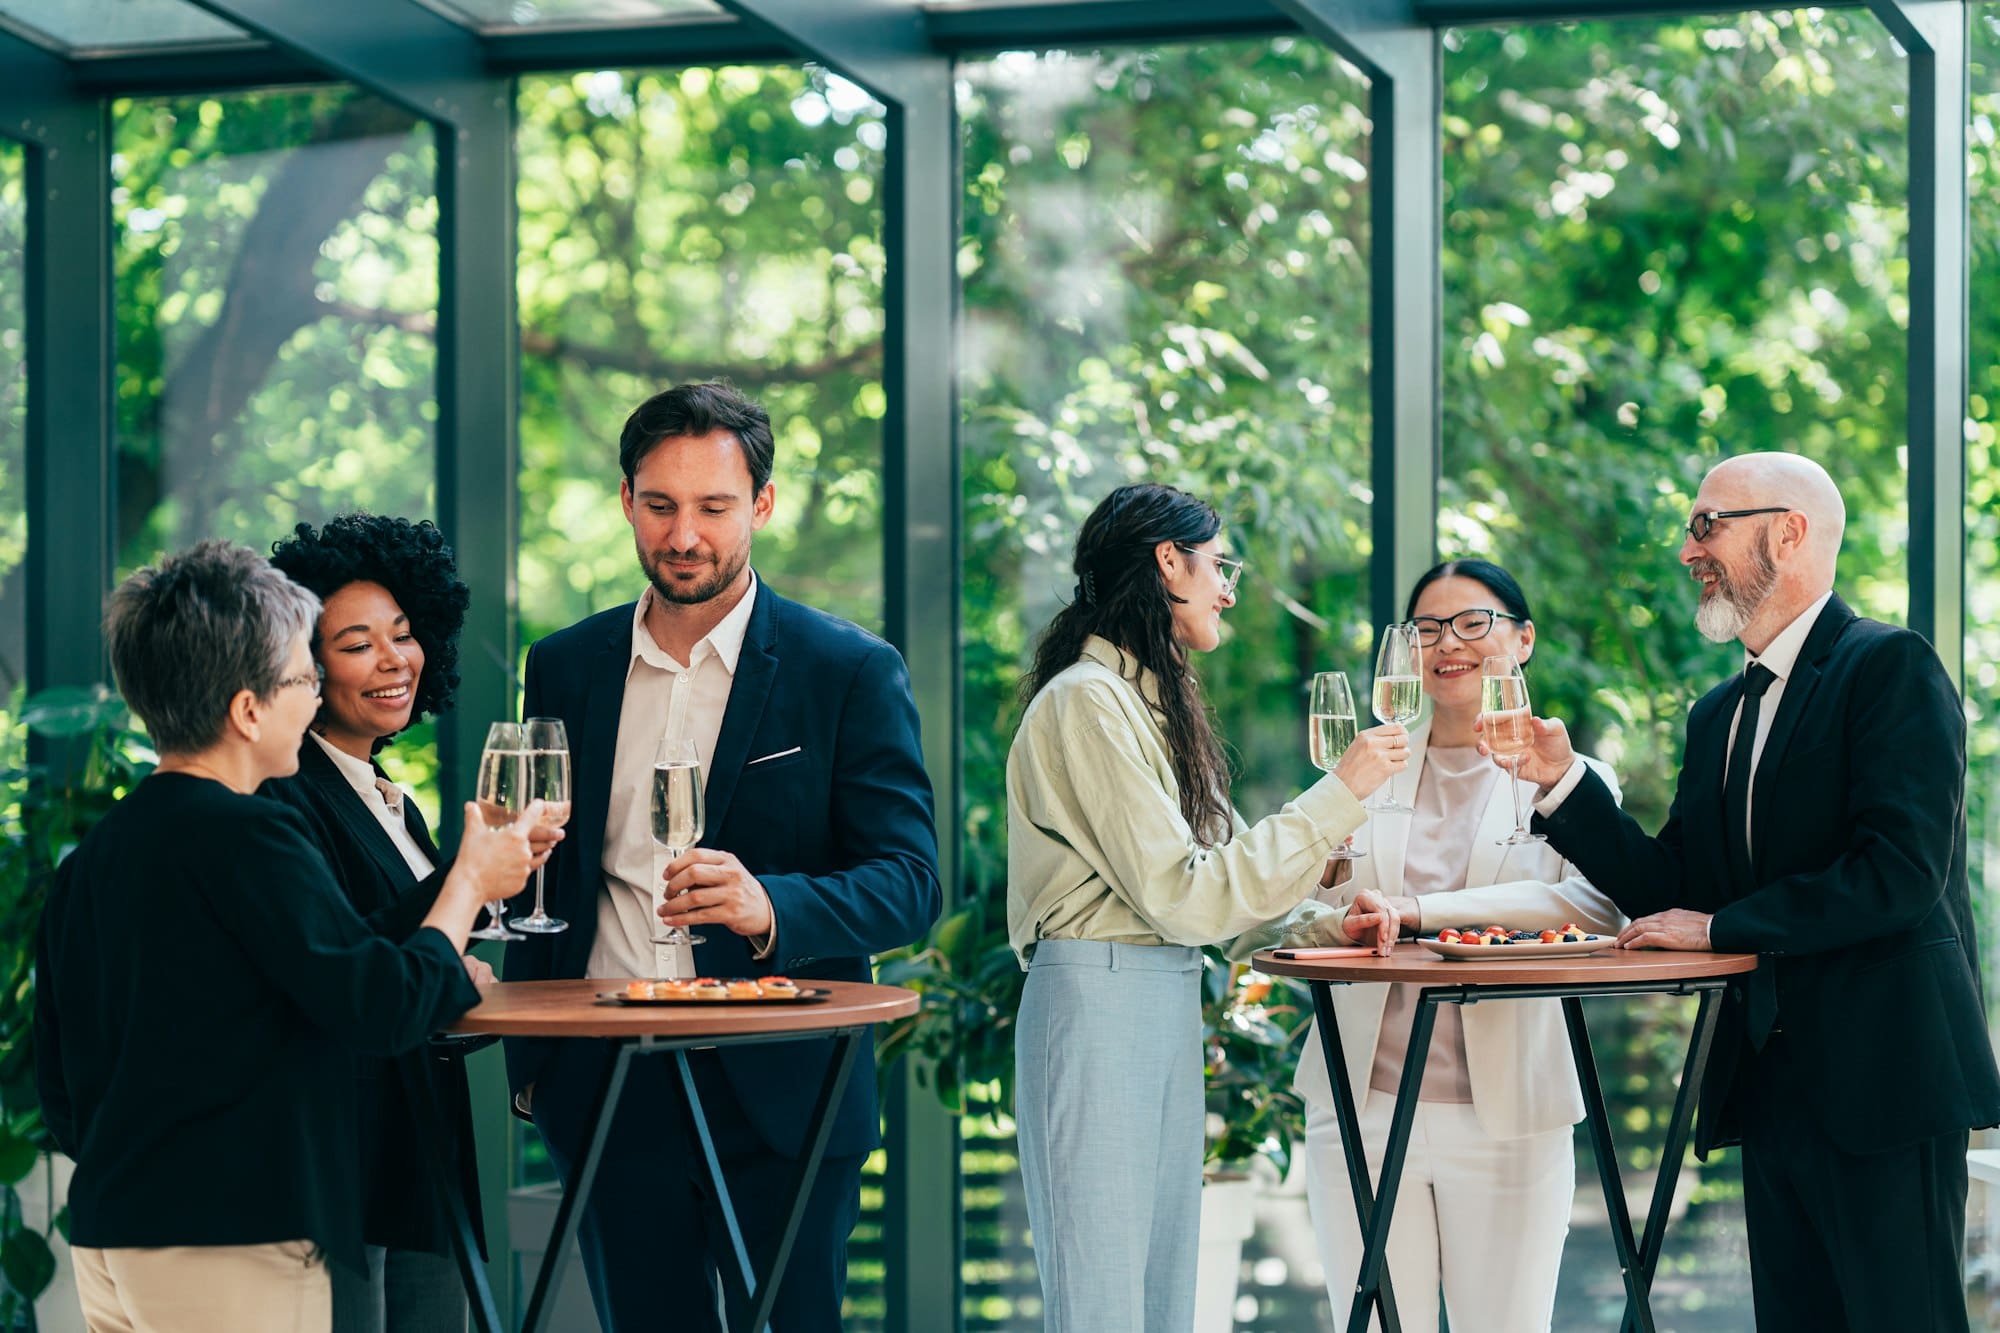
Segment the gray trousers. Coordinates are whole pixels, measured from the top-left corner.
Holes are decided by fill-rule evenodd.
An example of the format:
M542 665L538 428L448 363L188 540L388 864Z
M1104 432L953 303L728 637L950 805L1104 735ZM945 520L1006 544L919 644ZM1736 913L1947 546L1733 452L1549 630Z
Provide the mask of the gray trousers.
M338 1265L330 1265L333 1292L333 1333L465 1333L469 1317L468 1299L452 1258L419 1251L367 1246L368 1275L364 1277Z
M1016 1114L1019 1149L1048 1333L1188 1333L1193 1321L1202 1173L1204 1112L1199 950L1044 939L1035 946L1017 1024Z

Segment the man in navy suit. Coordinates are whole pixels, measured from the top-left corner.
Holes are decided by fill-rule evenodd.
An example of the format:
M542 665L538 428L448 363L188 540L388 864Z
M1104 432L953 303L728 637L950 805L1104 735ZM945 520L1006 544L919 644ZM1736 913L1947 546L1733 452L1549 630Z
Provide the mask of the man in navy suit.
M1741 641L1746 665L1693 705L1674 804L1659 835L1649 837L1572 755L1561 723L1540 721L1521 776L1545 785L1536 827L1631 917L1621 947L1758 952L1761 964L1724 1007L1701 1097L1696 1149L1741 1143L1750 1263L1758 1329L1812 1333L1967 1329L1960 1265L1967 1193L1967 1130L2000 1123L2000 1084L1982 1010L1966 863L1965 721L1955 688L1929 644L1912 631L1856 616L1832 590L1845 513L1837 487L1818 465L1792 454L1749 454L1717 465L1697 493L1680 558L1702 589L1695 623L1714 642Z
M779 597L749 567L753 537L773 514L773 436L767 413L726 384L691 384L660 393L633 411L620 437L621 499L650 586L637 602L595 615L534 645L526 663L526 714L563 719L571 744L575 796L568 838L550 866L551 909L571 930L509 945L507 979L767 975L869 981L869 956L921 937L941 909L931 788L922 764L917 717L903 661L893 647L852 624ZM580 1227L585 1266L604 1333L717 1328L714 1282L731 1252L703 1198L703 1173L672 1061L634 1060ZM750 1253L768 1256L781 1235L814 1100L835 1049L828 1039L693 1052L694 1076ZM778 1330L839 1329L847 1238L858 1216L860 1165L879 1140L872 1057L863 1051L835 1111L828 1148L772 1314ZM516 1108L533 1116L566 1183L583 1152L587 1116L610 1057L604 1042L510 1039L505 1052ZM648 802L656 745L667 732L694 742L705 776L706 836L670 864L650 843ZM691 946L658 942L663 926L688 928L703 941Z

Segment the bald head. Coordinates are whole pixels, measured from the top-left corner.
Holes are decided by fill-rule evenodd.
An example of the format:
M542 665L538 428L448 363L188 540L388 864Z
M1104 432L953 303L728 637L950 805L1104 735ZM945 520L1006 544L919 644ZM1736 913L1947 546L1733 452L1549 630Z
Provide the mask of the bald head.
M1744 497L1713 508L1757 508L1782 506L1804 517L1806 528L1799 573L1823 591L1832 587L1845 524L1845 506L1838 489L1828 473L1816 462L1800 455L1782 452L1758 452L1727 459L1708 472L1700 494L1708 496L1714 491ZM1697 509L1711 506L1698 502Z
M1845 522L1845 507L1835 483L1819 464L1793 453L1767 452L1737 456L1715 466L1704 479L1693 506L1694 514L1733 514L1714 523L1699 541L1691 535L1679 556L1703 589L1695 623L1705 635L1719 642L1739 638L1752 653L1760 653L1774 636L1832 588Z

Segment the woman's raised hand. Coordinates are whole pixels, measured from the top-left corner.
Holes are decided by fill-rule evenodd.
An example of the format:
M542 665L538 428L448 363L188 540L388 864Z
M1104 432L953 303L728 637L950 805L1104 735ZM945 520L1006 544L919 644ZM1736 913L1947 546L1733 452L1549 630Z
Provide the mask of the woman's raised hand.
M453 876L467 876L482 901L509 898L524 888L537 856L531 845L531 835L538 829L541 803L538 799L509 823L494 828L484 825L477 803L466 803L464 828L453 865Z
M1389 778L1407 767L1411 751L1408 729L1400 723L1387 723L1360 732L1332 771L1357 799L1364 799Z

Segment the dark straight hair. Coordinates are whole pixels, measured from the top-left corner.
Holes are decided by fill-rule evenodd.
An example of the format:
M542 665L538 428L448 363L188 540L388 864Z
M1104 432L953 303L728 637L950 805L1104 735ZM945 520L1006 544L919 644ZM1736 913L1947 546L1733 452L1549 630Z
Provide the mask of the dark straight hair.
M1190 548L1215 538L1222 522L1212 506L1178 489L1158 484L1133 484L1113 490L1085 520L1077 540L1073 565L1077 578L1074 602L1058 613L1039 640L1032 669L1021 684L1024 704L1080 657L1086 639L1095 634L1122 648L1157 679L1160 697L1153 701L1172 757L1181 810L1200 845L1208 848L1227 841L1231 830L1227 763L1184 646L1173 635L1172 602L1179 600L1166 589L1154 552L1162 540Z
M1417 580L1410 593L1405 612L1406 619L1414 617L1416 604L1427 587L1445 577L1461 577L1473 580L1491 592L1500 605L1495 608L1525 621L1532 620L1528 601L1517 581L1504 568L1484 559L1466 558L1445 561L1434 566Z
M724 380L675 386L648 399L630 414L620 434L619 462L626 482L632 482L638 466L654 447L668 439L705 436L721 429L732 434L741 448L752 483L752 497L761 492L770 479L774 463L774 439L769 416L763 408Z

